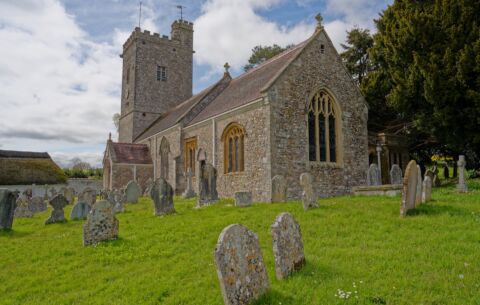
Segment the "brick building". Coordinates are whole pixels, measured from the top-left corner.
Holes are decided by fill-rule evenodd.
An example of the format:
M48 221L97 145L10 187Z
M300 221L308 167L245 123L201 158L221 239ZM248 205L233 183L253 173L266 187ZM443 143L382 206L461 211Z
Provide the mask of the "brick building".
M368 165L368 140L367 131L368 109L364 99L343 64L321 23L310 38L234 79L230 76L227 64L223 77L210 87L195 95L191 94L192 82L193 24L183 21L175 21L172 26L172 39L136 29L124 45L123 56L123 80L119 143L107 144L106 156L116 146L140 145L150 153L154 178L165 177L179 195L185 188L185 173L189 167L196 177L203 163L211 163L218 171L217 189L220 197L232 197L237 191L252 191L254 201L271 201L271 179L276 175L283 175L287 180L289 199L301 197L299 177L302 172L310 172L314 179L316 193L324 197L351 193L352 187L365 184ZM107 177L105 187L112 187ZM107 161L104 172L109 172ZM197 181L193 184L198 191Z

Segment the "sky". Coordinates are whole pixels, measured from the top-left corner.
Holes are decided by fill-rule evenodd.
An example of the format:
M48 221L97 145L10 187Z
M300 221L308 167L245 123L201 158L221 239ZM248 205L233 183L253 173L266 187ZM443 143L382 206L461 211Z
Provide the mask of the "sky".
M122 64L120 56L123 44L139 21L139 0L0 0L0 149L48 152L60 166L67 167L75 156L100 168L105 145L110 132L115 140L117 133L111 117L120 110L121 74ZM271 45L275 43L282 46L303 41L313 34L316 25L315 16L319 13L323 15L325 28L338 50L342 51L340 44L345 42L346 31L355 27L367 28L375 33L374 20L393 0L166 0L142 0L141 28L170 36L171 23L181 17L177 5L184 5L184 19L194 22L194 67L193 83L194 93L210 85L222 76L224 63L229 62L233 76L240 75L255 45Z

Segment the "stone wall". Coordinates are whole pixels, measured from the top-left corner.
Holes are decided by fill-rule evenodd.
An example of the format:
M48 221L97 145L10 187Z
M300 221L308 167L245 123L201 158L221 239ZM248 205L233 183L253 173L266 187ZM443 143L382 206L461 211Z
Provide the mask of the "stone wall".
M153 177L153 165L136 165L118 164L114 164L112 170L112 189L119 189L123 188L127 185L129 181L134 180L134 173L136 173L136 178L141 187L145 189L146 182L149 178Z
M301 194L301 188L299 182L299 177L302 172L309 172L313 175L317 195L323 197L351 193L352 187L365 184L368 165L368 143L367 128L368 110L363 98L342 63L330 40L325 34L321 33L313 40L268 91L268 97L271 104L272 126L270 132L272 140L272 176L279 175L285 176L288 187L287 195L289 199L298 199ZM332 95L341 110L341 134L338 144L343 150L339 162L332 164L310 162L308 156L307 106L311 97L322 88ZM323 44L325 53L320 52Z

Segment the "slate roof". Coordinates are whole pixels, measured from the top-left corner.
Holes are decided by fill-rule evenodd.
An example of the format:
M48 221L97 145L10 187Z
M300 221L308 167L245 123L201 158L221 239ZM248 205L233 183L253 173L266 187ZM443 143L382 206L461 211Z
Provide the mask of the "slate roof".
M309 39L268 60L264 63L243 74L236 78L231 80L227 87L189 122L185 127L194 124L257 100L263 96L265 90L301 52L310 39ZM181 119L187 115L190 109L209 96L210 93L223 79L177 106L155 121L141 134L137 137L136 141L143 140L177 124Z
M112 161L115 163L134 164L153 164L149 151L148 146L144 144L117 143L111 142L111 147L110 149Z
M49 154L45 152L36 152L18 151L4 150L0 150L0 158L20 158L41 159L49 159L51 158Z

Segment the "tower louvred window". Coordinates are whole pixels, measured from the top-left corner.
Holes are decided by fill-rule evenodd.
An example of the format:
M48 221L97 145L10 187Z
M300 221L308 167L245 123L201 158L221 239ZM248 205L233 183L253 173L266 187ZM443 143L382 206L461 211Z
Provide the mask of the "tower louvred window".
M157 81L167 81L167 68L163 66L157 66Z

